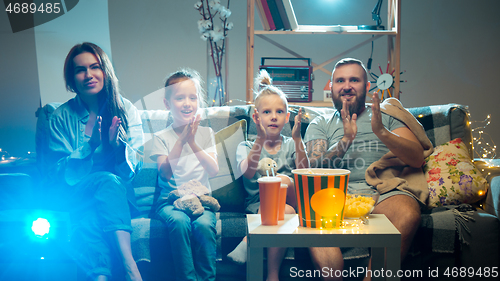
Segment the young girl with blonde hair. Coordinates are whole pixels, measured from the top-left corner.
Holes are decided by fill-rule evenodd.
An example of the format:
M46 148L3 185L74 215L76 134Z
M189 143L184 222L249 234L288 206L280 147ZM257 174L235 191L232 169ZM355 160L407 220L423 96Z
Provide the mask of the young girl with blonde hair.
M289 121L288 103L285 95L280 89L272 85L272 81L267 71L262 70L255 82L256 96L254 102L255 106L254 113L252 117L257 127L257 136L254 142L247 141L240 143L237 149L237 159L238 167L244 176L244 185L248 195L246 199L246 212L251 213L258 213L260 205L259 190L257 179L264 176L257 171L259 161L266 158L273 160L276 164L275 173L279 173L283 184L288 185L285 213L295 213L296 201L294 184L292 178L291 170L297 168L308 168L309 164L301 134L301 128L302 108L295 117L295 122L292 132L292 137L288 137L281 134L283 128ZM268 280L278 280L279 268L285 253L286 248L268 248ZM238 263L244 263L246 259L246 236L235 250L228 255L230 259Z

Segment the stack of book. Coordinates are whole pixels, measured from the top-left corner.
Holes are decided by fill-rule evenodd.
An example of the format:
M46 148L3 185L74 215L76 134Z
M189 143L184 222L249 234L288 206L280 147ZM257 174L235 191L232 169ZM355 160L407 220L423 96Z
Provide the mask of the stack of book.
M281 30L297 30L298 26L291 2L291 0L255 0L260 19L264 30L268 31Z
M298 25L296 17L290 0L255 0L256 5L261 22L264 30L269 31L290 30L300 32L345 32L358 30L358 26L350 25L351 26L333 25Z

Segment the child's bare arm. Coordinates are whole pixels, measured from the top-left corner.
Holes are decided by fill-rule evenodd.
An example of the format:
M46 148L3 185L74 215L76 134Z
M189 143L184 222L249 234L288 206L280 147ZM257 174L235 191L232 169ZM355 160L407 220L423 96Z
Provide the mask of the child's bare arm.
M160 178L164 181L169 181L173 175L173 172L177 166L182 151L183 143L181 139L176 141L172 150L167 157L166 155L159 156L157 159L158 171Z
M296 158L295 159L296 168L298 169L307 168L310 166L309 161L301 135L301 128L302 112L302 108L300 108L298 113L295 117L295 122L294 126L292 130L292 137L294 141L295 145Z
M254 109L254 113L252 117L256 125L257 131L257 137L246 159L241 162L240 167L241 172L245 177L249 179L253 178L257 170L258 164L260 157L266 138L266 134L265 130L260 122L259 114L257 110L258 109Z
M219 168L218 161L215 153L208 153L201 148L194 142L189 144L191 148L200 162L203 167L207 172L210 178L218 174Z
M208 153L204 150L197 144L195 140L195 136L197 132L200 121L200 117L201 116L197 115L193 122L186 126L188 131L187 135L188 135L187 141L193 152L197 158L200 162L200 163L207 172L210 178L218 174L219 168L218 161L215 153Z
M243 160L240 164L240 169L243 175L248 179L249 179L253 178L257 170L258 165L261 153L262 150L264 145L265 139L261 139L257 138L252 147L246 159Z

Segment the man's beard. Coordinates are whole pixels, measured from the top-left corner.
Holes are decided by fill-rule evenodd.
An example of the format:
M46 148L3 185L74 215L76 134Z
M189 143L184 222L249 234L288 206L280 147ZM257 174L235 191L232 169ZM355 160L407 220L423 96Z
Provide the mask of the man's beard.
M348 104L349 113L352 117L352 114L356 113L358 115L364 110L365 104L364 102L366 98L366 92L364 91L360 97L356 96L355 102L350 104ZM335 108L340 112L343 107L343 103L341 98L341 94L339 94L339 98L332 98L334 105Z

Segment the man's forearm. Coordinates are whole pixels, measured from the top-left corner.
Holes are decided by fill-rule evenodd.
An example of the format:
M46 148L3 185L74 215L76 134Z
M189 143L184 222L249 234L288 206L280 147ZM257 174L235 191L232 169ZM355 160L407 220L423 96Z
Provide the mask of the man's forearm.
M352 142L342 139L334 145L329 149L327 149L327 140L315 140L307 142L307 150L309 153L309 159L311 168L322 168L320 167L329 168L334 168L339 161L343 158L346 153Z
M390 151L404 162L410 166L417 168L421 167L425 163L423 155L423 148L411 131L408 128L404 127L403 128L399 128L391 132L387 130L383 132L376 134L379 139L385 144Z

